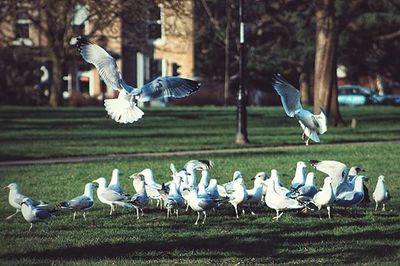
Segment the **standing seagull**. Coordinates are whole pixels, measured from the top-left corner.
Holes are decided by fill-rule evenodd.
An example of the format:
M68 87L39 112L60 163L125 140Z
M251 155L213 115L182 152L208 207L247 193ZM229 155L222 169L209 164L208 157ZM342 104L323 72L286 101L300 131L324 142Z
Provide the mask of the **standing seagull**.
M332 177L326 177L324 181L324 184L322 190L315 194L313 198L313 203L318 207L320 220L321 218L322 220L321 216L320 211L322 207L326 207L328 212L328 216L330 220L331 218L331 206L335 200L335 195L332 188Z
M33 223L42 222L44 222L47 226L47 219L53 216L51 213L52 211L49 210L44 208L33 205L31 200L28 198L24 198L24 199L21 204L21 211L23 216L26 221L30 223L30 226L29 231L33 228Z
M310 139L316 142L320 142L318 134L324 134L327 130L327 118L325 114L324 110L321 106L320 109L321 111L319 115L315 115L310 112L302 107L300 99L300 92L294 87L285 80L280 74L276 74L273 86L276 91L281 97L282 104L286 113L290 117L295 117L299 122L303 130L302 138L305 142L306 145L308 145ZM304 140L306 135L308 139Z
M5 218L8 220L15 216L21 209L21 205L24 199L28 199L30 204L34 206L42 207L47 205L45 202L41 201L37 201L30 198L20 193L19 187L17 183L12 183L7 186L3 188L5 189L9 189L9 194L8 201L9 199L9 204L16 209L15 213Z
M134 187L136 191L136 194L131 197L130 203L135 207L137 215L137 219L139 219L139 209L141 212L141 216L143 216L144 215L143 208L147 206L149 199L146 192L145 185L144 177L141 175L135 175L131 178L135 179L133 181Z
M66 202L62 202L58 205L63 209L65 209L74 210L73 219L74 221L76 216L77 211L83 211L83 217L86 222L86 212L94 206L93 193L94 184L92 183L87 183L85 186L84 194L80 196L78 196Z
M292 179L291 184L291 190L293 191L297 191L300 187L304 186L306 179L306 164L302 161L298 161L296 167L295 177Z
M373 199L374 199L376 203L375 212L378 208L378 204L381 202L383 204L382 211L385 211L385 205L390 199L390 195L388 190L385 184L385 176L381 175L378 177L378 181L374 192L373 193Z
M108 188L106 185L106 180L103 176L91 182L99 184L98 185L100 186L97 188L97 196L98 198L101 202L110 206L110 216L114 213L115 209L115 205L117 205L121 206L125 208L133 208L132 204L126 202L128 198L124 195Z
M154 99L173 98L182 98L191 94L200 88L200 83L192 80L176 77L159 77L152 81L146 84L141 88L135 88L125 83L118 69L115 59L101 47L95 44L90 43L86 38L79 36L76 45L81 55L85 61L94 65L107 86L108 87L119 91L119 95L117 99L106 99L104 103L107 112L112 119L119 123L131 123L140 119L144 113L137 106L137 101L146 102Z
M113 169L112 173L112 177L110 182L108 186L108 188L113 190L121 194L124 194L120 183L119 177L120 173L119 169Z

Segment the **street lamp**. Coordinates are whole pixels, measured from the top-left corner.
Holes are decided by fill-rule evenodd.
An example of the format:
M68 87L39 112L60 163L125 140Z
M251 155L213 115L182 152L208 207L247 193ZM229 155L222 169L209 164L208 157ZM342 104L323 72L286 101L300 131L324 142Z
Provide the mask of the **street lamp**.
M244 65L244 54L245 42L244 33L243 10L243 0L239 0L239 36L240 40L239 53L239 88L237 98L237 125L236 144L245 144L249 142L248 138L247 129L247 111L246 107L247 103L247 95L245 86Z

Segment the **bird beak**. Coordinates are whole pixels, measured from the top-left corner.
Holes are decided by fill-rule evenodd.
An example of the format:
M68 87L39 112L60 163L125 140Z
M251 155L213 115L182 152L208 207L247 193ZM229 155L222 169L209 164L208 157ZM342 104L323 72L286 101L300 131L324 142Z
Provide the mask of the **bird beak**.
M2 188L6 190L7 188L8 190L8 186L6 186Z
M93 183L93 187L98 188L100 186L96 183Z
M252 180L253 181L257 178L254 177L250 179Z

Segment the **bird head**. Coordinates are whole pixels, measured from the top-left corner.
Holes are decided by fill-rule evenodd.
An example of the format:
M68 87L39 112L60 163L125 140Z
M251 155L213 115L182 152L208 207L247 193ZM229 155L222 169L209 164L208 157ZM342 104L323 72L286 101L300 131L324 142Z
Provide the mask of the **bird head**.
M18 189L18 185L16 183L12 183L7 186L3 187L5 189L13 190L14 189Z

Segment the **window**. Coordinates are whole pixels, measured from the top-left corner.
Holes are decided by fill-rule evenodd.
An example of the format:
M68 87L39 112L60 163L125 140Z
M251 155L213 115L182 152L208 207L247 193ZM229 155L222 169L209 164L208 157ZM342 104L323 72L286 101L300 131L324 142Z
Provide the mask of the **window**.
M161 20L161 9L159 5L156 5L149 9L149 18L147 23L148 29L148 35L149 39L157 39L162 37Z
M29 39L30 37L30 21L27 14L25 13L20 13L17 17L15 28L15 33L16 39Z

